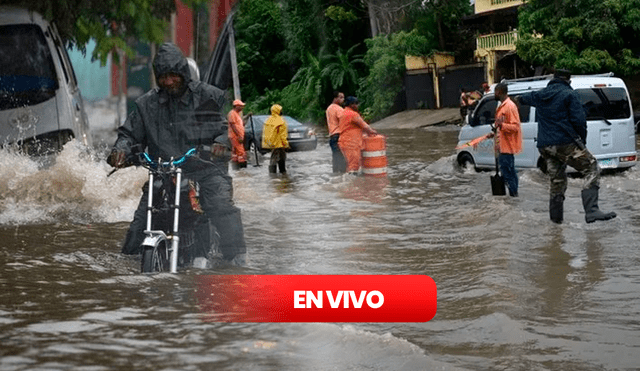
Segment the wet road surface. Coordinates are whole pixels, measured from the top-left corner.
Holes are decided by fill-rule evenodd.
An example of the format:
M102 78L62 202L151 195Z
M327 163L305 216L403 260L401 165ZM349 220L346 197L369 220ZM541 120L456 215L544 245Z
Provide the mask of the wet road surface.
M0 155L0 370L113 370L117 369L170 370L628 370L640 368L640 168L602 177L600 207L618 212L618 218L608 222L585 224L580 198L581 179L570 179L565 206L565 223L557 226L548 220L547 178L537 170L520 171L520 198L492 197L488 173L460 169L453 163L458 127L445 126L414 130L381 130L388 138L389 173L385 182L331 176L330 149L323 138L315 151L289 154L287 178L269 178L266 157L261 158L261 165L233 172L236 204L242 209L249 263L246 268L220 267L212 271L190 268L176 274L140 275L138 258L119 254L121 243L146 178L145 170L130 168L105 177L111 169L104 162L104 151L94 152L69 144L52 167L42 168L33 160L1 151ZM427 274L438 286L438 308L435 318L427 323L264 323L213 323L203 321L194 296L196 276L204 274Z

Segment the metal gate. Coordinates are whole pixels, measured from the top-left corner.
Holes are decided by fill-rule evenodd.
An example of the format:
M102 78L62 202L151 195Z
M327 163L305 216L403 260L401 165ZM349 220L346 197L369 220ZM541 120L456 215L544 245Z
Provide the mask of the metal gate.
M406 109L435 109L436 105L435 98L432 74L430 72L424 73L416 73L410 74L408 71L405 77L406 99Z
M478 64L448 67L440 70L438 75L440 92L440 107L460 107L460 99L461 89L482 91L481 84L485 81L485 65L479 62Z

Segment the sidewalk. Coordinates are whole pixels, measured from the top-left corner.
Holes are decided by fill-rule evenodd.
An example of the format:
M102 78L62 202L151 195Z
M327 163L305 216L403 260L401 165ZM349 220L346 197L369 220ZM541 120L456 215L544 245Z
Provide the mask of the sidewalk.
M443 109L429 110L412 110L400 112L394 115L385 118L379 121L372 123L372 127L376 129L414 129L428 126L437 125L453 124L458 125L461 121L460 112L459 108L441 108Z

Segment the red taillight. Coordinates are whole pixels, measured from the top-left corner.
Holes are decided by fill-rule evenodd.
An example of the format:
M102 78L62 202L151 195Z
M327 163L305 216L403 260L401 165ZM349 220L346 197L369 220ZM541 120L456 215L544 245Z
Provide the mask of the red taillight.
M633 155L632 156L628 156L620 157L619 160L621 162L629 162L636 161L636 157L638 156Z

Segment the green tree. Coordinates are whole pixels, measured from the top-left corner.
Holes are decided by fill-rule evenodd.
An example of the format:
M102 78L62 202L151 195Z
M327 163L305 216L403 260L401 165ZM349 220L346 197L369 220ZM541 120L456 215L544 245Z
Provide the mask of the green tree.
M340 49L334 54L326 54L323 58L324 65L322 69L322 76L329 79L332 90L339 90L349 92L355 92L359 81L359 72L365 67L364 60L362 55L354 55L359 45L354 45L345 53Z
M101 61L105 65L110 52L116 49L124 50L130 56L136 55L134 50L127 45L127 39L132 38L145 42L159 43L163 41L171 13L175 11L175 0L7 0L2 3L24 7L42 14L44 18L55 23L62 38L67 42L68 46L75 46L84 53L87 42L91 39L96 40L96 48L93 53L92 57ZM189 4L201 4L206 0L190 0ZM118 55L114 53L117 62Z
M368 120L378 120L390 114L397 95L402 91L405 68L405 55L427 55L430 51L426 49L428 42L424 36L419 35L417 31L399 32L395 34L378 36L372 39L366 39L368 50L363 59L369 70L368 76L362 80L358 94L362 102L363 112Z
M323 59L322 50L319 55L315 56L309 52L307 54L303 65L292 78L291 82L296 91L302 93L298 98L298 105L306 108L310 110L320 105L320 100L323 94L323 67L321 63Z
M282 13L277 3L272 0L241 0L234 19L239 77L242 88L243 98L249 106L252 100L256 100L267 91L279 91L290 83L292 75L289 66L289 57L283 39Z
M595 73L611 71L620 75L627 76L640 72L640 42L636 36L640 29L640 0L560 0L556 1L540 0L530 0L521 10L519 16L519 32L520 38L517 43L517 53L524 60L539 66L571 69L575 73Z

